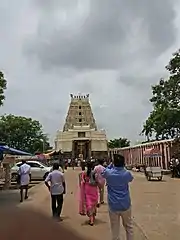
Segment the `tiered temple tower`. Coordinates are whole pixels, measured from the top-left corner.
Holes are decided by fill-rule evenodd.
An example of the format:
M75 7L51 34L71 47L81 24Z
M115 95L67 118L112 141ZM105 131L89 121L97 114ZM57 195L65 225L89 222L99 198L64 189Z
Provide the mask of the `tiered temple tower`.
M85 95L76 95L70 94L71 99L67 115L63 129L63 131L58 131L55 140L55 149L63 152L66 157L74 158L83 157L85 159L92 157L97 158L102 158L107 157L107 140L105 131L99 131L96 124L95 119L93 115L92 110L89 99L89 94Z
M81 95L75 96L71 94L71 100L69 108L67 115L65 124L63 130L63 131L67 131L74 128L74 126L88 126L92 129L98 130L97 129L97 128L89 100L89 94L85 95Z

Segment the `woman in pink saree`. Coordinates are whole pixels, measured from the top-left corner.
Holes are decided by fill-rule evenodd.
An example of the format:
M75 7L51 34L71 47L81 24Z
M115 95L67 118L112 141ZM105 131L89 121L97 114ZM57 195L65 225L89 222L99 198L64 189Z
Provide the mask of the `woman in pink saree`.
M91 162L90 161L87 165L87 172L83 171L80 173L79 177L80 197L79 211L80 215L87 215L89 218L89 223L92 227L94 225L95 217L96 217L98 198L98 182L97 182L95 173L93 170L93 163Z

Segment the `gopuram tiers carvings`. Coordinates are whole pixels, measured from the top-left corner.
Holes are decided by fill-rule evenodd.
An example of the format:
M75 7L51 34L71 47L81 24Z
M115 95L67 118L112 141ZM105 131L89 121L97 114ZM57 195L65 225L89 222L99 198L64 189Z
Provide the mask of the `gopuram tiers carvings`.
M63 130L63 131L67 131L74 128L74 126L90 126L90 129L94 129L97 130L97 125L96 125L94 117L92 111L89 99L89 94L85 95L81 95L75 96L72 94L70 94L71 98L71 100L65 123Z

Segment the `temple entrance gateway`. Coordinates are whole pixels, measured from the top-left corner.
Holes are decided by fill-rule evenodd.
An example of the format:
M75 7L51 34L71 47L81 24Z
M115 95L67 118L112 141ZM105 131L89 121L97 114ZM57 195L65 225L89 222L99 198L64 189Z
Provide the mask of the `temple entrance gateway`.
M73 150L72 154L73 158L79 158L79 157L82 153L83 158L85 159L89 159L91 157L90 154L90 141L88 140L76 140L74 141L73 142Z

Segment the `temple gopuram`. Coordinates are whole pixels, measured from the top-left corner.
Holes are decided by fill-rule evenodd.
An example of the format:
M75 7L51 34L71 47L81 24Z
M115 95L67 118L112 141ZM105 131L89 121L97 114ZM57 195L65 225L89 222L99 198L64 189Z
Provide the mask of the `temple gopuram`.
M108 154L107 139L105 130L98 130L94 116L92 110L89 97L89 94L85 95L76 95L70 94L71 99L69 107L64 126L62 132L61 130L57 131L55 142L55 150L58 151L60 150L66 158L81 158L85 159L96 158L106 158Z

